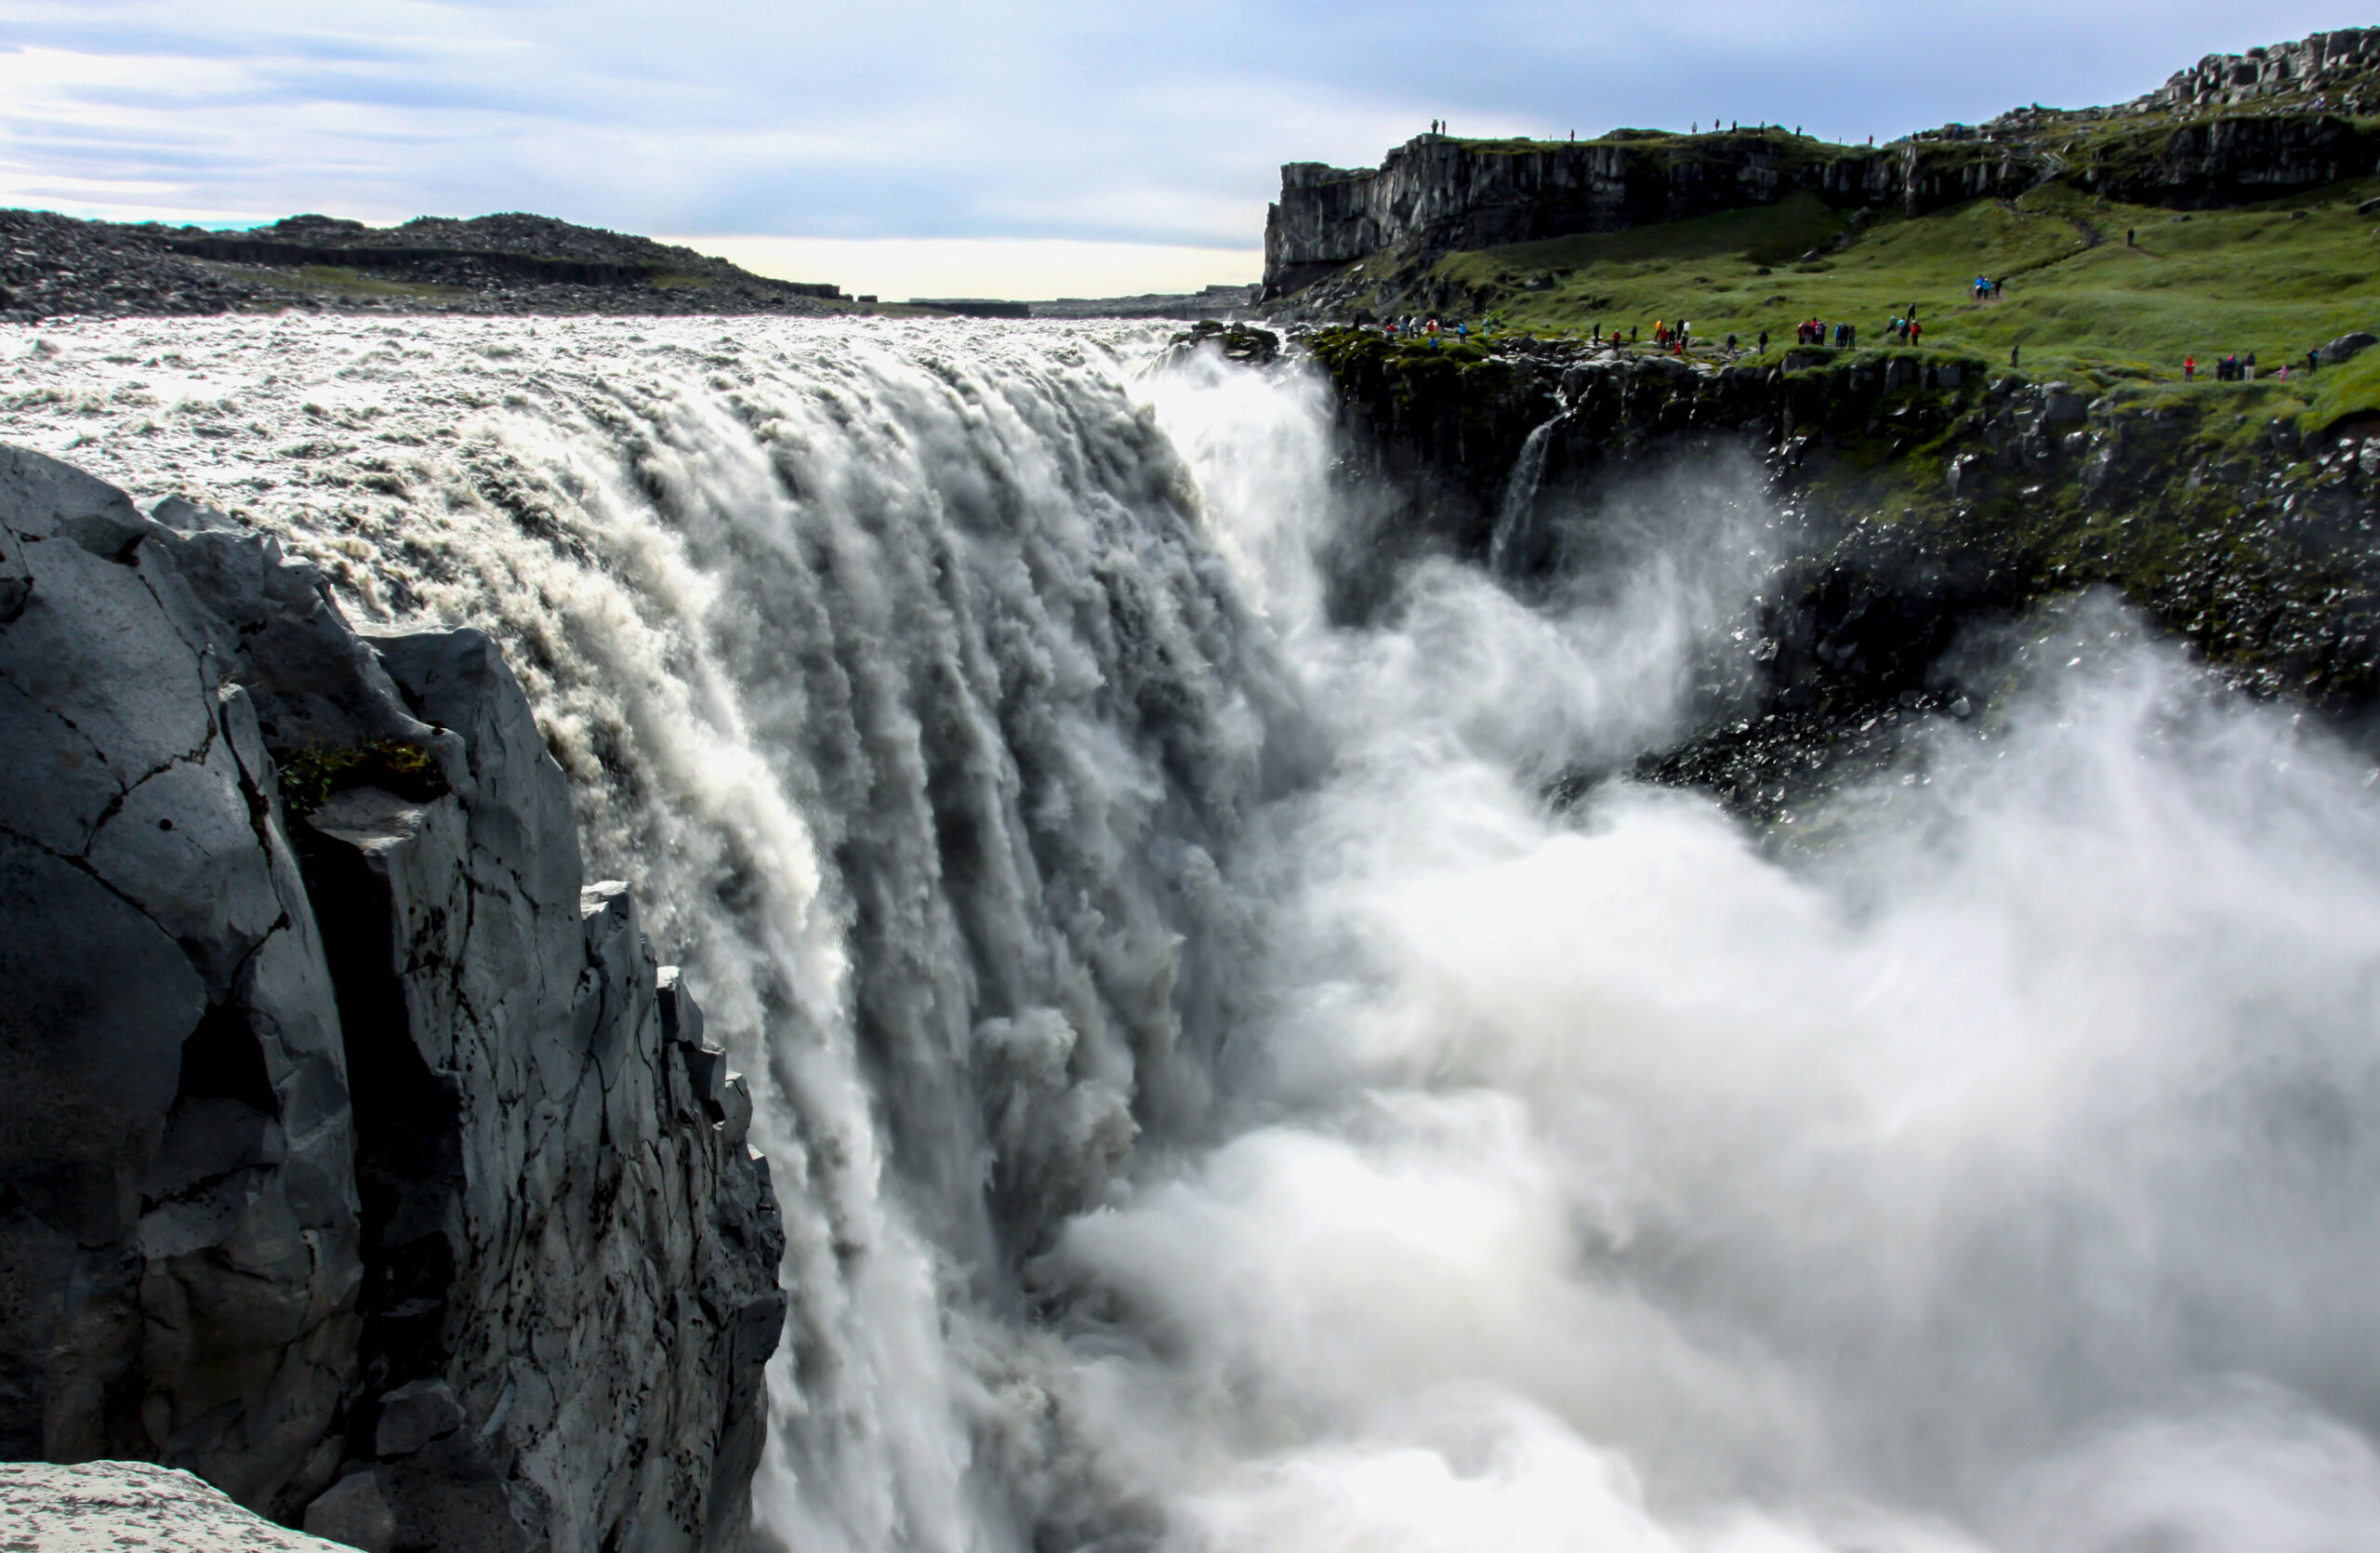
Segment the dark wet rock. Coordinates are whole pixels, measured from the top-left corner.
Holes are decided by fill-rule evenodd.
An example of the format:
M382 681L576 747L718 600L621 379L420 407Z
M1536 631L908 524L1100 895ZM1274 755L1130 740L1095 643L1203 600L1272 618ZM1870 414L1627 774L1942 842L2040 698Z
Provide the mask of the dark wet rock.
M313 1500L306 1508L302 1527L309 1534L365 1553L394 1553L398 1522L379 1487L376 1472L366 1468L351 1472Z
M374 1453L384 1458L414 1454L433 1440L453 1433L463 1422L463 1412L451 1388L442 1380L416 1380L381 1396L373 1445Z
M416 1548L740 1547L761 1435L760 1374L783 1320L775 1202L745 1138L750 1106L680 979L657 967L625 884L584 888L569 794L520 689L487 637L472 630L363 638L347 626L321 577L222 516L170 501L146 519L117 491L48 458L0 448L0 723L15 763L0 792L0 969L13 987L0 1031L0 1453L20 1458L132 1457L188 1468L259 1511Z
M1225 359L1250 365L1266 365L1279 358L1281 337L1270 330L1241 324L1226 324L1213 320L1201 320L1171 338L1170 347L1175 352L1190 351L1212 344Z

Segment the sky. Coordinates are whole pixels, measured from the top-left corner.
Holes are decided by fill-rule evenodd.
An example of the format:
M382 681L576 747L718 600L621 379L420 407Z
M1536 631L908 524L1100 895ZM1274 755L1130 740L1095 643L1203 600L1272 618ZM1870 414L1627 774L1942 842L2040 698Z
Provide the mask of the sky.
M2199 58L2376 20L2301 0L0 0L0 203L89 217L249 225L304 210L381 222L523 209L680 242L771 273L886 296L1096 297L1247 281L1259 275L1264 211L1288 160L1368 166L1436 117L1458 134L1591 136L1613 127L1768 121L1845 140L1987 117L2027 101L2075 107L2139 96Z

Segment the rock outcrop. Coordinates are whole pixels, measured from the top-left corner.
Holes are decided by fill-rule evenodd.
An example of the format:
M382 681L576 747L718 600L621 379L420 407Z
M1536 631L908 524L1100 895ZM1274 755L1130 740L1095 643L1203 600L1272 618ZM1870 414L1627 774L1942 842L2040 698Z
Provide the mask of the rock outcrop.
M745 1142L750 1105L674 972L656 966L625 884L585 885L568 790L500 654L476 630L359 636L315 572L218 515L170 499L145 519L121 493L49 458L0 447L0 723L14 766L0 789L0 964L14 993L0 1018L0 1456L68 1462L122 1456L187 1468L258 1511L367 1546L456 1549L740 1547L763 1426L760 1372L782 1325L781 1239L765 1167Z
M2253 103L2288 95L2319 96L2329 105L2361 114L2380 106L2380 91L2372 91L2373 72L2380 71L2380 29L2366 28L2313 34L2304 40L2252 49L2241 55L2208 55L2193 68L2175 73L2164 86L2128 106L2148 109L2212 109Z

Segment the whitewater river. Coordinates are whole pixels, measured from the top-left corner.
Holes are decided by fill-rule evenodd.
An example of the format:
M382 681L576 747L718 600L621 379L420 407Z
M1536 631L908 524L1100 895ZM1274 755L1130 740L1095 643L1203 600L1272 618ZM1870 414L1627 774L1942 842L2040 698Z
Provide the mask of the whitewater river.
M1316 559L1366 496L1333 490L1328 397L1309 374L1161 363L1161 332L1031 324L293 319L97 323L0 336L0 432L152 498L179 494L237 512L326 568L358 619L472 622L500 635L576 789L593 871L636 882L664 959L679 960L752 1082L788 1226L791 1307L757 1512L767 1537L801 1553L1168 1549L1189 1553L2347 1553L2380 1540L2380 817L2365 767L2286 714L2225 698L2104 604L2057 609L1990 653L1977 715L1804 822L1824 844L1754 836L1698 797L1610 781L1557 813L1544 784L1673 737L1699 672L1747 631L1773 528L1752 468L1719 462L1615 498L1606 570L1522 603L1476 569L1422 565L1380 624L1331 625Z

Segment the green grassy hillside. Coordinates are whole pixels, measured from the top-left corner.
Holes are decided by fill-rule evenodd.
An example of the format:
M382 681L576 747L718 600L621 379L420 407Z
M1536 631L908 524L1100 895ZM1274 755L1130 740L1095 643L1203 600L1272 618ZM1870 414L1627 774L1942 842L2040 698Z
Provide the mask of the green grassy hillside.
M1812 316L1858 324L1863 347L1884 344L1885 321L1915 301L1929 348L2004 362L2015 346L2031 377L2072 369L2140 379L2180 378L2182 359L2254 352L2267 369L2353 329L2380 329L2380 217L2358 214L2357 205L2380 194L2380 180L2362 180L2272 205L2185 213L2115 204L2051 185L2009 203L1979 200L1933 215L1852 223L1808 195L1699 219L1448 255L1423 275L1397 274L1375 259L1376 306L1407 312L1415 294L1448 298L1442 312L1476 319L1492 313L1511 327L1554 337L1686 318L1707 346L1734 332L1749 343L1766 329L1774 354L1792 343L1795 324ZM1968 285L1978 272L2005 279L2000 301L1975 303Z

